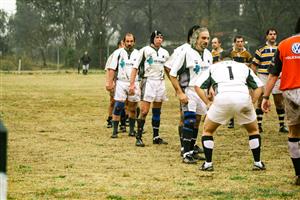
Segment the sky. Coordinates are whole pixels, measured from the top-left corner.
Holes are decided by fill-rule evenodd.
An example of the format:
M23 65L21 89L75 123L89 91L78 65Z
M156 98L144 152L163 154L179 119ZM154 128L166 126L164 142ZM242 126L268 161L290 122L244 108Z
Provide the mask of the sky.
M0 9L6 10L5 11L9 14L14 14L16 10L16 0L0 0Z

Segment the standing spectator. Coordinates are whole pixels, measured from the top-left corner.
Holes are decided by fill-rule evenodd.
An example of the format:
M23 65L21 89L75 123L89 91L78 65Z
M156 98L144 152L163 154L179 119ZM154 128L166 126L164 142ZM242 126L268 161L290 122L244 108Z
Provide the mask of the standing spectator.
M231 51L230 49L230 56L234 61L246 64L248 66L250 66L250 64L252 61L252 55L246 50L245 45L244 37L243 36L237 35L234 39L234 45L232 49ZM234 118L232 118L229 122L228 128L234 128Z
M254 161L253 170L265 170L265 165L260 159L260 152L261 140L258 129L256 118L255 110L253 105L261 94L263 84L250 68L244 64L229 60L220 62L213 65L202 75L201 75L196 84L195 89L200 98L202 99L209 108L207 115L205 119L202 137L202 142L206 159L200 169L204 171L213 171L212 154L214 145L213 134L221 124L226 124L230 118L236 116L237 122L245 127L249 136L249 145L254 157ZM211 86L216 92L212 105L206 96L204 89L209 89ZM251 99L248 87L253 88L253 98Z
M271 28L266 31L266 43L262 46L257 49L255 53L251 67L255 73L256 72L261 81L265 84L266 84L268 77L268 69L270 66L275 53L277 49L276 39L277 37L277 32L275 29ZM279 122L279 132L286 133L288 133L288 130L284 124L284 120L285 114L283 99L282 92L279 88L280 84L280 77L276 82L276 83L272 91L274 102L276 107L276 111L278 116ZM263 112L261 108L262 99L262 95L258 100L257 107L256 111L258 124L260 133L263 132L262 124L263 116Z
M130 92L133 93L135 87L136 89L135 81L137 77L137 71L139 71L139 75L141 79L141 87L142 95L141 93L140 112L140 116L137 122L138 128L136 138L136 146L143 147L145 146L142 140L142 134L144 127L146 117L150 109L150 105L152 104L152 117L153 139L153 144L169 144L159 136L160 119L162 103L167 99L166 94L166 90L164 78L164 64L169 57L168 51L163 48L162 49L163 35L160 31L155 30L150 37L150 45L145 47L140 50L140 64L139 68L133 68L131 76Z
M108 109L107 128L112 128L112 114L115 101L114 100L114 90L110 92L109 91L110 97L110 101ZM112 58L113 58L113 54L111 54L108 58L106 64L105 69L107 73L106 74L107 79L108 77L108 72L107 68L110 66ZM117 49L122 48L124 47L124 43L123 40L120 40L117 45ZM114 81L115 83L115 80Z
M197 95L194 89L195 84L200 75L203 71L207 70L212 63L212 56L210 52L207 48L209 43L209 33L208 29L203 27L196 30L194 32L191 39L191 47L187 47L187 49L178 53L177 57L172 64L170 75L170 80L173 86L182 105L183 119L184 122L182 130L183 155L183 162L188 164L192 164L197 162L193 155L194 153L193 148L197 138L198 132L198 127L196 122L198 117L200 124L201 116L206 114L206 107L204 103ZM179 84L177 77L182 71L185 71L185 76L181 79ZM180 88L184 86L184 89Z
M80 58L81 64L82 62L83 74L86 75L87 75L89 68L89 64L91 61L91 60L90 56L89 56L87 51L85 51L84 55Z
M219 62L221 59L221 53L223 52L223 48L221 46L221 42L219 38L215 37L214 37L211 42L212 44L212 51L211 51L213 58L213 63Z
M271 104L269 98L272 90L281 72L281 79L280 88L283 92L283 96L285 100L285 108L288 127L289 131L288 138L288 142L289 152L292 160L296 175L295 180L295 185L300 185L300 75L299 77L300 71L300 16L295 27L296 35L290 37L282 41L278 46L277 52L275 53L274 66L269 67L269 75L264 94L263 99L262 106L262 110L267 113L270 109Z
M173 65L174 60L179 56L182 54L185 54L188 49L191 48L190 42L193 34L200 27L199 25L195 25L189 29L187 37L187 42L180 46L175 49L173 53L170 57L165 64L165 70L167 75L170 80L170 82L173 78L172 83L175 90L176 94L183 94L185 89L188 85L188 78L189 70L185 67L184 63L180 68L181 70L177 71L177 78L173 77L170 77L169 73ZM194 159L201 159L201 157L196 155L199 153L202 153L203 151L196 143L198 135L199 125L200 125L201 115L196 115L196 121L193 135L191 139L191 149L193 149L193 154L192 154ZM180 118L178 127L178 131L180 140L181 148L181 156L183 156L184 151L182 130L184 122L183 121L182 103L181 100L183 99L179 99L180 107L179 105L180 114Z
M133 68L137 68L139 58L139 54L138 50L134 49L135 41L135 36L131 33L127 33L123 39L125 47L118 49L114 51L112 56L111 62L107 68L108 70L108 74L106 84L106 89L110 92L114 91L114 86L116 86L115 89L114 99L115 101L112 119L113 129L112 138L118 138L118 125L120 120L120 116L125 107L125 102L128 98L129 123L129 135L135 134L134 133L135 119L137 102L141 101L140 100L140 91L138 86L135 88L134 95L129 95L130 77L131 72ZM138 85L137 79L135 79L135 84ZM115 76L116 74L116 82L114 82Z

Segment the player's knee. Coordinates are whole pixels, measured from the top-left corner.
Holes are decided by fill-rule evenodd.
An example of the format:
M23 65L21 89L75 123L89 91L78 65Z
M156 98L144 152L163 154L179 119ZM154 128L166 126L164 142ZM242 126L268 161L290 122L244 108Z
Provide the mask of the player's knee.
M161 108L152 108L152 119L158 121L160 120L161 110Z
M123 110L124 110L125 104L126 103L122 102L116 101L114 107L114 109L113 114L116 115L120 115Z
M189 129L194 129L194 128L196 121L196 113L194 112L186 111L188 112L184 112L184 127L191 128Z

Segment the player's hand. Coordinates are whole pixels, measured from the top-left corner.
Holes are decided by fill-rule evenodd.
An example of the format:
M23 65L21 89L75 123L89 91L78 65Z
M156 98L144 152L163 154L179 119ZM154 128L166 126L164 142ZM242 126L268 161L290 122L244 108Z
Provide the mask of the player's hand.
M129 95L131 96L135 94L135 85L133 84L134 85L130 85L129 88Z
M188 103L188 99L186 95L183 93L179 93L178 96L179 99L182 104L187 104Z
M208 100L213 101L215 94L215 92L213 88L211 86L208 92L208 95L207 96Z
M112 83L106 83L106 89L108 92L112 92L114 89L114 84Z
M271 105L270 100L265 99L264 98L262 102L261 109L264 111L262 112L268 113L270 111L271 107Z
M209 103L208 102L206 106L207 108L208 111L211 105L212 105L212 101L211 100Z

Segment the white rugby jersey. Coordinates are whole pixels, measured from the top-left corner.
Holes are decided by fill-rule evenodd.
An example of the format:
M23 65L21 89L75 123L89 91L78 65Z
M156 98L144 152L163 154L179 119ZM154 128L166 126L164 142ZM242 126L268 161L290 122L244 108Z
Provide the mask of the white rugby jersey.
M130 56L128 53L124 48L120 48L120 49L115 50L112 55L109 66L108 65L107 69L111 69L116 70L117 74L117 80L127 81L130 82L130 80L131 72L133 68L137 68L139 59L139 51L135 49L130 53ZM137 82L137 77L136 80Z
M165 67L166 67L170 69L172 68L173 63L177 56L181 54L181 53L185 53L187 50L188 49L191 47L189 43L185 43L180 46L174 49L174 51L167 61L166 60Z
M205 49L204 48L203 55L202 55L196 50L190 47L189 49L186 49L186 51L182 51L175 59L172 65L170 73L171 76L176 77L182 73L183 71L185 75L188 83L186 86L195 86L196 80L199 78L200 74L208 69L212 63L213 60L212 55L209 50Z
M113 58L113 54L111 54L108 58L106 62L105 69L106 71L109 66L110 66L112 58Z
M196 85L203 89L207 89L211 86L215 87L214 88L216 93L229 92L238 92L245 93L249 94L249 88L255 89L264 85L261 81L248 66L243 63L239 63L235 61L223 61L217 63L210 66L209 70L203 73L197 81Z
M168 51L161 47L158 49L156 49L150 46L147 46L139 50L140 56L140 60L141 60L139 68L139 76L141 76L141 78L148 77L146 78L157 79L164 79L164 65L168 58L169 58L169 54Z

